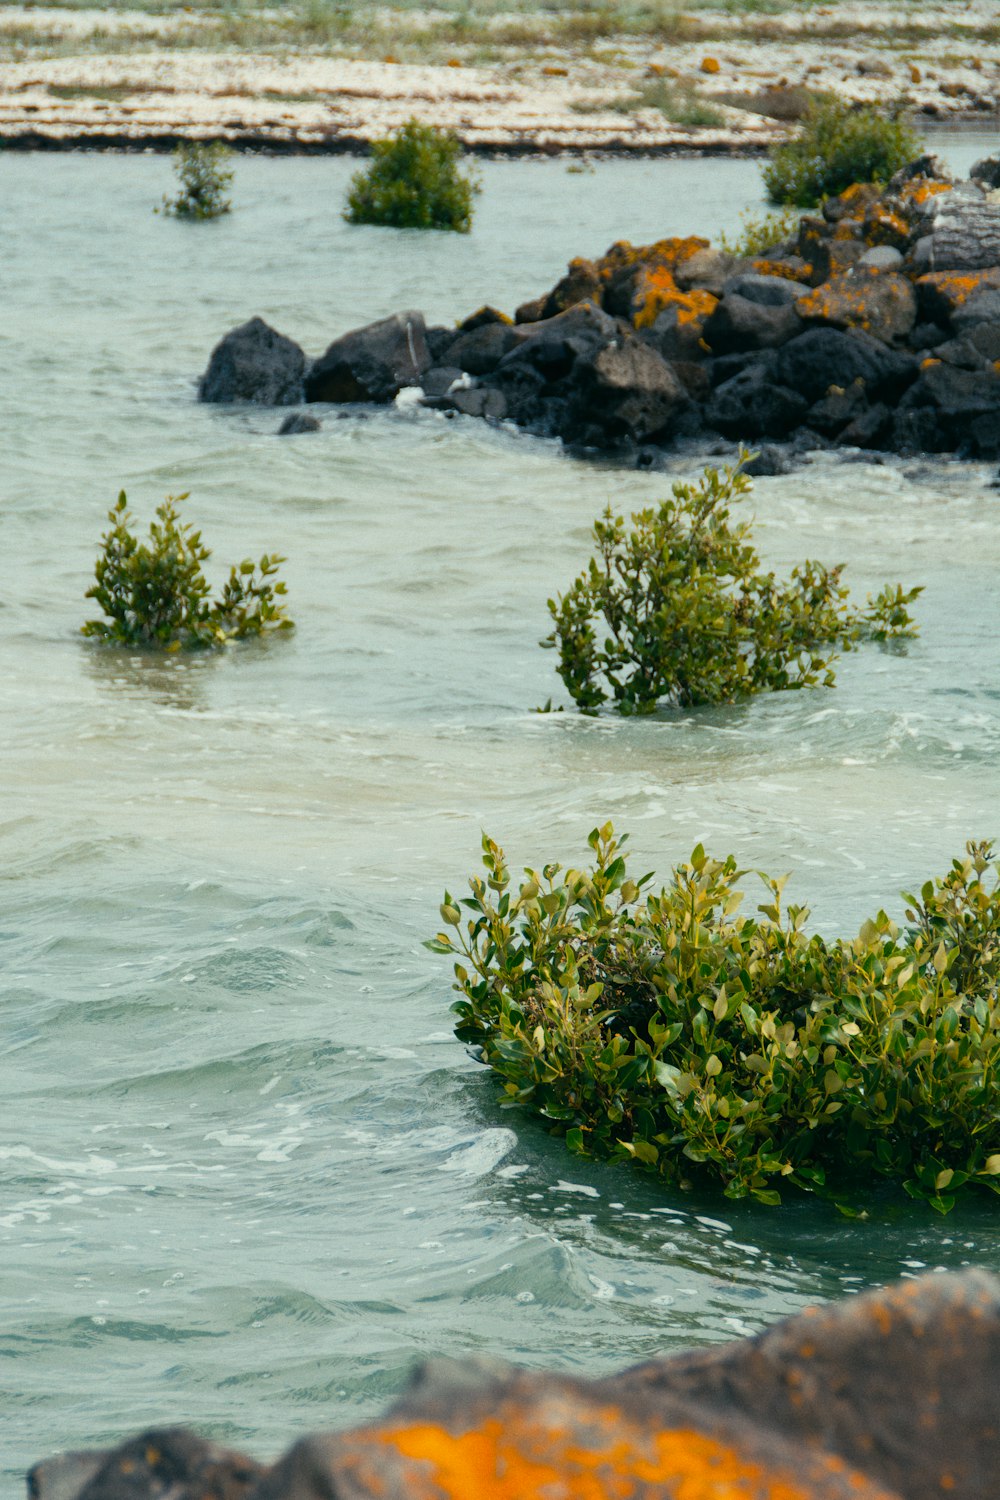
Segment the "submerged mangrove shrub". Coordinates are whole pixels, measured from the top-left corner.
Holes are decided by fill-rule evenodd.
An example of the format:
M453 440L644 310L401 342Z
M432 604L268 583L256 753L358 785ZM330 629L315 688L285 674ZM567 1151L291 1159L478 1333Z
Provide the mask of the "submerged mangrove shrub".
M286 584L274 578L285 557L265 554L257 564L248 559L234 565L220 596L213 601L201 565L212 555L192 526L179 520L177 507L188 495L167 498L157 509L147 542L140 542L131 529L133 520L124 490L108 514L110 529L102 536L103 550L95 566L95 581L84 597L96 599L107 619L87 621L82 627L83 635L122 645L169 650L225 645L228 641L294 628L278 598L286 593Z
M898 113L887 115L874 106L856 108L831 98L811 102L798 133L792 140L769 150L769 160L763 169L763 179L771 202L807 208L818 204L823 198L839 194L854 183L885 182L922 151L920 138Z
M174 170L179 180L181 191L173 198L164 197L162 211L176 217L196 220L213 219L230 212L232 208L231 200L224 196L231 184L234 172L225 165L233 153L221 142L201 143L196 142L179 144L173 153Z
M485 877L470 880L471 897L459 903L447 892L440 912L446 928L427 946L455 956L457 1032L500 1077L507 1107L522 1106L548 1119L576 1154L634 1160L677 1187L715 1181L729 1197L777 1203L782 1185L827 1195L850 1213L874 1179L886 1179L943 1213L967 1184L1000 1189L1000 892L990 844L970 844L943 879L926 882L918 897L904 893L907 926L901 930L882 910L855 937L829 942L806 933L807 909L781 903L785 880L760 875L766 893L754 916L743 913L736 861L711 859L699 846L659 893L643 895L653 876L629 879L622 847L610 823L589 835L594 865L577 871L552 863L512 884L501 847L483 836Z
M480 190L476 181L459 169L464 150L456 136L410 119L394 137L372 143L372 162L352 177L344 216L349 222L402 228L441 229L468 232L471 228L473 196Z
M862 610L849 608L840 568L806 560L784 584L763 571L750 539L750 523L730 524L730 505L750 491L752 481L737 468L706 469L700 483L675 483L671 498L633 515L631 528L609 508L592 529L598 552L567 593L547 602L555 627L542 644L559 649L558 671L579 709L591 713L610 699L621 714L651 712L662 702L683 706L718 703L766 691L834 684L831 661L837 647L848 649L861 638L881 640L916 633L907 606L921 590L888 586Z

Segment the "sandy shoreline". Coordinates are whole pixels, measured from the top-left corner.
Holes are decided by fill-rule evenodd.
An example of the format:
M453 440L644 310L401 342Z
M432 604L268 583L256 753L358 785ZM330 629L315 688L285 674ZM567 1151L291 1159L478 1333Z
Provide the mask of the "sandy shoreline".
M946 4L910 12L900 27L901 6L856 6L846 3L816 8L804 32L801 12L760 17L714 12L686 12L683 19L696 40L622 36L613 46L551 46L473 66L458 52L441 64L329 55L329 49L260 52L213 45L213 18L187 15L9 6L0 18L0 144L19 149L169 149L181 139L220 139L239 149L311 153L359 152L412 117L455 131L470 150L491 154L558 153L759 153L788 131L787 106L804 90L826 91L860 102L903 102L917 121L975 120L982 126L997 120L1000 107L1000 31L988 6ZM681 123L650 103L658 86L681 102L680 118L706 116L706 123Z

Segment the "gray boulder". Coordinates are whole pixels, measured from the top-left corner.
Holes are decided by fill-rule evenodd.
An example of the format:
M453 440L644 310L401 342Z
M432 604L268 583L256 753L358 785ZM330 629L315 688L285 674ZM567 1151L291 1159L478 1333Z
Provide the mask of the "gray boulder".
M314 363L305 382L305 396L308 401L388 403L406 386L419 385L423 374L433 362L425 337L425 324L421 312L406 311L352 331L333 342L322 357Z
M859 378L863 381L868 395L894 399L916 374L917 362L912 355L891 349L863 331L856 329L846 332L830 327L812 328L779 350L774 372L777 381L802 395L810 405L818 400L833 386L846 388Z
M225 335L212 351L207 368L199 383L198 399L203 402L220 404L243 402L265 405L294 405L302 400L306 358L301 348L292 340L280 334L258 316Z
M463 333L447 348L448 363L456 365L463 371L475 375L487 374L494 370L504 356L519 344L519 331L511 324L498 321L480 323Z
M322 425L318 419L310 414L299 412L290 415L283 421L278 431L278 435L297 435L319 431Z
M764 366L751 366L716 388L704 412L705 423L725 436L741 440L752 440L760 437L785 438L802 423L808 409L808 402L797 391L774 381Z
M704 325L703 338L715 355L779 347L801 333L803 325L796 314L793 300L774 306L748 298L734 291L726 295L713 310Z
M749 272L734 275L725 283L724 294L727 298L734 295L761 306L770 307L784 307L808 294L809 289L798 282L789 278Z
M573 399L569 430L562 433L567 441L585 441L612 444L628 438L640 443L669 435L681 413L691 405L689 395L669 365L648 345L636 338L625 338L620 342L600 348L594 355L578 359L573 371Z

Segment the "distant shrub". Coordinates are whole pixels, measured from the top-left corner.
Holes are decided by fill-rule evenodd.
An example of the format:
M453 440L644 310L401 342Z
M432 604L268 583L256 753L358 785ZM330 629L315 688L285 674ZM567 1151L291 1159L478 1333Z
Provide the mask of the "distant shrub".
M558 671L579 709L592 713L610 699L621 714L649 713L662 703L683 706L717 703L767 691L833 684L832 660L837 647L848 649L861 638L882 639L915 633L907 607L921 590L887 587L861 611L848 607L840 569L806 560L784 584L762 570L750 538L751 524L730 525L730 505L751 490L751 481L737 468L706 469L699 484L675 483L671 498L633 515L631 528L609 508L592 529L598 552L566 594L547 602L555 628L542 644L559 649Z
M473 198L480 189L477 182L459 169L464 151L457 137L411 120L393 137L372 143L372 162L351 180L344 217L351 223L380 225L401 228L440 229L468 232L471 227Z
M234 564L221 594L214 602L201 565L212 555L192 526L179 520L177 507L188 496L168 497L157 509L147 543L140 542L131 530L132 520L124 490L108 514L111 529L102 537L103 549L95 568L95 581L84 597L95 599L108 619L87 621L82 628L83 635L123 645L175 651L182 648L221 646L228 641L293 628L278 598L286 593L286 585L274 578L284 558L275 554Z
M971 844L941 880L927 881L918 897L905 894L907 926L902 930L881 910L855 937L829 941L806 934L807 909L781 903L785 880L760 875L767 895L754 916L743 914L735 859L711 860L699 846L659 893L642 896L653 876L629 879L622 844L608 823L589 837L594 866L579 870L550 864L512 884L501 847L483 836L485 877L470 880L471 897L459 903L446 891L440 913L446 928L426 946L455 957L457 1033L502 1080L505 1105L539 1113L579 1154L632 1160L679 1188L715 1181L728 1197L777 1204L782 1186L820 1193L854 1213L875 1180L889 1180L944 1213L966 1185L1000 1190L1000 895L990 844Z
M805 113L799 133L789 142L772 148L762 174L771 202L809 208L830 196L838 195L854 183L886 182L895 172L921 154L921 139L899 114L886 115L874 106L855 108L836 100L826 99L812 103Z
M708 128L719 127L725 123L725 116L720 109L700 96L691 84L656 78L642 84L635 92L613 102L608 107L630 113L640 109L653 109L659 111L668 121L690 128Z
M197 220L212 219L230 212L232 208L231 200L223 196L233 180L234 172L225 165L232 155L232 151L220 142L205 143L181 143L173 153L174 168L182 189L175 198L164 197L162 211L175 217Z
M718 244L722 251L738 257L758 257L796 234L801 218L801 213L793 207L771 213L757 214L747 211L741 214L739 228L731 237L725 233L720 234Z

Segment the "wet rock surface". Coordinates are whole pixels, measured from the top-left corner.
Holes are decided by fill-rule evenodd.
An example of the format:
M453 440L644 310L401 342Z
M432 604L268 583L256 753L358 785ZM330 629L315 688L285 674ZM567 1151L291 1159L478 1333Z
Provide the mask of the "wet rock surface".
M751 1339L653 1362L595 1381L525 1371L491 1361L431 1362L418 1369L409 1390L381 1422L340 1433L320 1433L302 1439L270 1468L181 1430L149 1431L108 1452L67 1454L38 1464L27 1479L30 1500L298 1500L602 1500L937 1500L981 1500L1000 1491L1000 1277L969 1271L929 1276L795 1315Z
M446 412L513 424L539 435L559 438L576 452L598 451L648 465L682 439L795 442L797 452L823 444L988 458L1000 456L1000 224L1000 158L981 161L969 182L952 183L934 158L922 156L884 187L856 185L801 220L793 236L756 257L735 257L692 235L638 247L619 241L597 259L576 258L554 288L508 314L483 307L453 328L425 328L421 314L410 311L347 334L334 342L303 378L307 401L388 403L403 386L422 386L425 403ZM269 391L286 389L278 368L269 380L258 359L240 397L216 396L212 365L202 381L201 399L270 400ZM259 324L255 319L223 340L213 356Z
M198 389L199 400L210 403L229 403L244 402L274 406L298 404L303 398L303 381L307 362L303 351L294 341L278 333L258 316L225 335L214 349Z

